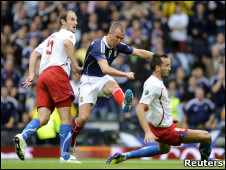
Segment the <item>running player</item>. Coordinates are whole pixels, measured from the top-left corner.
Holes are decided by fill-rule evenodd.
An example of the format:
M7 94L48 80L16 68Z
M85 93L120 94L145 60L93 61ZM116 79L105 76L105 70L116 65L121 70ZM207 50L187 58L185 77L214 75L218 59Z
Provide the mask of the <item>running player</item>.
M157 141L159 146L152 146L138 150L133 151L125 153L116 153L107 160L106 164L115 164L119 163L128 159L135 158L155 156L156 155L170 153L171 145L178 146L182 143L200 143L199 147L201 155L201 160L208 160L212 149L211 145L212 141L211 135L207 131L201 130L194 130L182 128L176 126L177 120L172 118L170 103L167 90L163 83L163 78L168 76L171 68L170 60L167 55L163 54L155 54L150 62L150 67L153 74L148 78L144 84L144 88L143 93L136 111L139 121L145 133L144 142L152 142Z
M14 138L17 156L22 160L26 159L25 158L25 149L27 145L26 142L29 137L36 132L39 128L48 123L50 116L56 106L61 118L60 134L59 134L61 142L61 153L60 162L79 163L75 157L69 155L71 143L71 138L72 136L71 131L72 127L71 116L71 105L74 98L74 93L68 78L69 78L71 63L73 69L73 73L78 74L82 69L78 65L76 60L74 56L74 46L76 42L75 37L75 33L77 24L77 18L76 14L72 11L66 11L61 14L60 18L60 22L61 28L59 32L55 32L50 36L43 42L32 52L30 56L29 71L29 75L26 81L22 83L23 87L27 88L33 84L35 73L35 68L39 57L41 56L41 62L39 72L39 76L37 84L37 102L38 114L37 118L32 120L26 127L21 134L17 134Z
M113 78L112 76L117 77L126 77L132 80L134 79L134 72L125 72L119 71L109 66L118 55L120 53L136 55L137 56L144 59L151 59L154 53L144 50L140 49L136 49L132 47L128 46L122 42L125 32L124 28L121 23L115 22L117 23L112 24L110 28L107 36L105 36L101 39L96 40L92 42L87 51L83 68L79 93L79 116L74 120L72 128L72 133L73 133L71 146L74 146L77 137L80 132L83 128L90 116L91 110L95 104L98 96L110 97L112 95L117 103L121 105L124 112L128 112L130 110L131 104L133 97L132 91L129 89L126 90L125 94Z

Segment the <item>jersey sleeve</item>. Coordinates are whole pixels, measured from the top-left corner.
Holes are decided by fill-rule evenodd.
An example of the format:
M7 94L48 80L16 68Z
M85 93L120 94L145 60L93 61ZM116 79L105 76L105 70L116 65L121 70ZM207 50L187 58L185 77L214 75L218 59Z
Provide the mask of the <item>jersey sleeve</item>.
M127 45L123 43L120 43L118 46L119 52L121 53L128 54L132 54L134 49L134 48Z
M45 41L43 41L39 46L34 49L34 51L35 51L41 54L42 56L44 48L45 46L44 47Z
M75 34L73 34L73 33L69 31L65 33L64 40L68 40L72 42L73 43L73 47L74 46L76 42Z
M97 61L101 59L107 60L104 52L106 50L102 48L105 48L105 45L97 42L95 41L94 40L91 44L92 47L91 54Z
M157 86L151 86L147 87L144 87L143 93L141 99L140 98L140 103L147 104L145 105L150 105L150 104L156 96L158 93L160 88Z

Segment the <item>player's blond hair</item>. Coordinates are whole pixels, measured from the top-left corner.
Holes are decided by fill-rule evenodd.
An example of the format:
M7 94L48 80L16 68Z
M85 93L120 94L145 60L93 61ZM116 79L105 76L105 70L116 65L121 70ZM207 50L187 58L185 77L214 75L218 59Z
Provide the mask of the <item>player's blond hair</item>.
M69 12L71 12L76 13L74 11L70 10L68 11L63 11L60 16L59 19L60 26L62 26L61 19L63 19L63 20L67 21L67 16Z
M122 24L118 22L116 22L112 24L109 30L109 32L115 32L116 29L120 29L121 32L125 32L125 30Z

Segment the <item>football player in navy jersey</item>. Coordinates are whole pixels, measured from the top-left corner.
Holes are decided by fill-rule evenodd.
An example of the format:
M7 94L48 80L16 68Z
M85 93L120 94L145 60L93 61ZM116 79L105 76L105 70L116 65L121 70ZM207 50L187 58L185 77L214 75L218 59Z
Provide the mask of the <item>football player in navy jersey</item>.
M134 79L134 72L125 72L119 71L115 69L110 66L119 53L130 54L137 56L144 59L151 59L154 53L146 50L134 48L122 43L125 33L124 28L121 23L115 22L117 23L112 24L109 30L108 35L103 37L102 39L94 40L90 45L87 51L82 72L81 83L79 87L79 116L74 120L72 130L73 135L72 139L71 146L75 146L76 139L79 133L83 128L88 119L89 119L92 107L95 105L98 96L110 97L112 95L117 103L121 105L124 112L128 112L130 109L133 97L132 91L128 88L125 93L124 93L117 83L112 77L126 77L132 80Z

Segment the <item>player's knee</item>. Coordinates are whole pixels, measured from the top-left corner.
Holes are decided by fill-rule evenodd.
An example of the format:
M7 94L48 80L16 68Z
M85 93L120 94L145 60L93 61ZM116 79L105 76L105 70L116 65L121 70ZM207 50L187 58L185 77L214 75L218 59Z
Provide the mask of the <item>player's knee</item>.
M39 119L40 123L40 127L46 125L48 122L50 118L51 117L44 117Z
M86 121L87 122L89 118L88 116L83 116L81 117L80 117L78 121L79 121L79 122L82 126L85 125Z
M211 133L209 133L206 131L203 132L204 139L203 143L211 143L212 142L212 138L210 134Z

